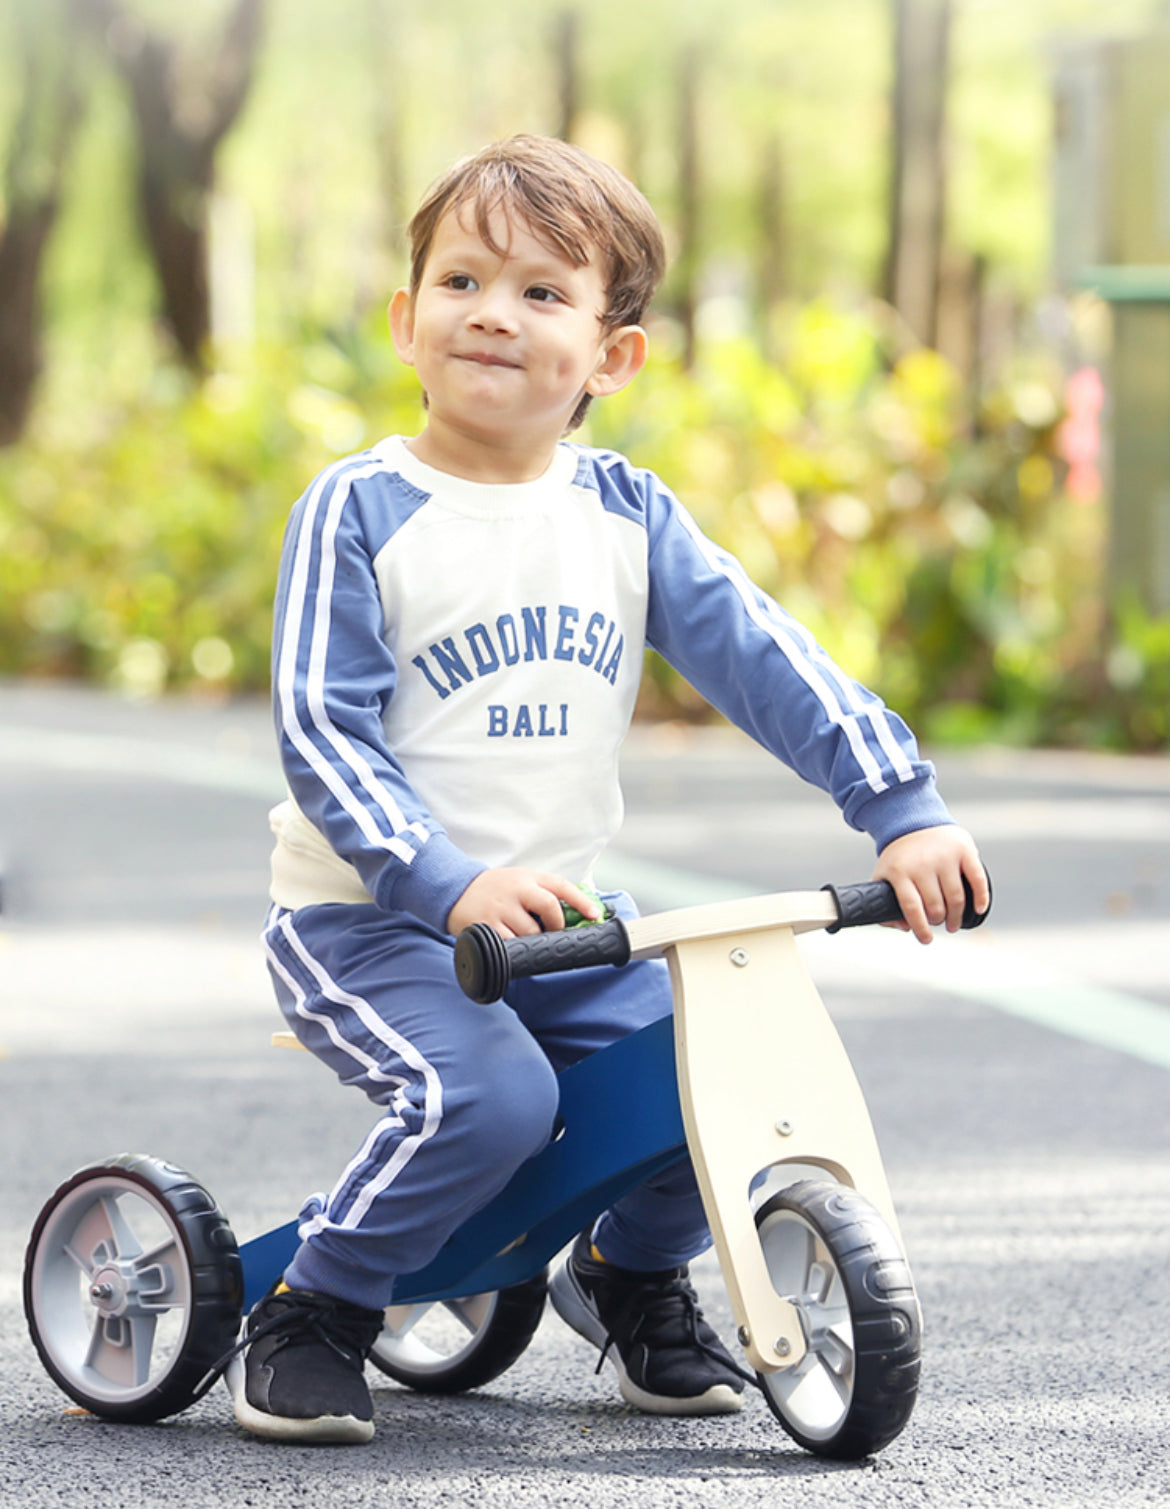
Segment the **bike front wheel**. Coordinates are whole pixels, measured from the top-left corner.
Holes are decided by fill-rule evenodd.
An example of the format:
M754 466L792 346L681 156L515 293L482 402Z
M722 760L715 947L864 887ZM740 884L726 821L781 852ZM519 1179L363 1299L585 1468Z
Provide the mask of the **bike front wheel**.
M771 1197L756 1214L756 1225L773 1287L798 1310L806 1344L805 1356L793 1367L758 1375L766 1400L786 1432L808 1451L836 1459L859 1459L886 1447L905 1427L916 1401L920 1365L921 1315L911 1275L898 1242L873 1206L849 1187L826 1181L805 1179Z

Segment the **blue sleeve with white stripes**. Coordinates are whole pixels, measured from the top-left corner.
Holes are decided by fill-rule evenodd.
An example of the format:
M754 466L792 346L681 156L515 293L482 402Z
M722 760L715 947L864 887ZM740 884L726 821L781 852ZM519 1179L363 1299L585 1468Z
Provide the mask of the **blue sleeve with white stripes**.
M879 698L844 673L801 624L764 593L748 577L737 561L706 538L678 500L651 473L642 473L651 563L647 640L722 713L807 780L830 793L850 825L871 835L879 849L905 833L953 821L935 786L933 765L921 759L911 730Z
M383 613L372 562L378 542L369 540L358 494L359 484L383 513L405 505L388 494L384 465L358 455L322 472L293 510L287 529L277 591L273 647L274 708L285 776L297 805L341 857L354 865L375 902L384 909L408 910L442 931L451 905L483 867L450 841L410 785L386 743L382 717L397 684L397 667L383 634Z

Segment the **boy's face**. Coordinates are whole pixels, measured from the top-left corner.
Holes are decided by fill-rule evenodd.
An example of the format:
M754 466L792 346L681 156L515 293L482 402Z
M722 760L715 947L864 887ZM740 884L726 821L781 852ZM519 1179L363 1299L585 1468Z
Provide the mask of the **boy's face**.
M436 442L444 436L497 447L544 449L559 440L582 394L613 392L635 374L641 359L627 373L631 330L641 339L640 356L644 358L644 337L633 327L607 332L602 323L606 295L605 280L595 256L578 268L531 233L524 221L497 209L491 221L492 236L507 252L500 256L481 239L469 208L447 213L439 222L417 291L399 290L390 306L391 327L398 355L416 369L428 399L428 435Z

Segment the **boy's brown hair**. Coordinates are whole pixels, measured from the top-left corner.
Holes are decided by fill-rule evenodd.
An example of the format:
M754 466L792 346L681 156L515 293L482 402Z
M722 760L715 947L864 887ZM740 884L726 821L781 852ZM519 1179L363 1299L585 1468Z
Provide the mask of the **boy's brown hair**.
M581 149L553 138L517 135L487 147L456 164L431 187L410 223L410 292L416 295L437 226L445 213L471 204L479 237L498 255L506 250L492 239L490 217L497 207L519 215L535 235L577 267L587 264L594 249L599 251L606 285L606 307L600 319L607 332L640 322L665 269L664 239L653 210L640 192L615 169Z

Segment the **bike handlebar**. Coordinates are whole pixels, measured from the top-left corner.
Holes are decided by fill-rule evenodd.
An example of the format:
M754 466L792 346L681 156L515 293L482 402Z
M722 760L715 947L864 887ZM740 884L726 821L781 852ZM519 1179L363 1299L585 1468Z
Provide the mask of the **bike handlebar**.
M900 921L904 920L893 886L887 881L871 881L842 887L827 885L821 888L833 896L838 908L838 921L825 930L832 935L844 928ZM991 908L982 913L976 912L972 890L967 878L963 877L965 904L960 926L964 931L979 927L985 920Z
M474 923L459 935L455 949L456 976L465 994L482 1005L500 999L512 979L605 964L624 966L630 959L630 942L624 923L616 917L606 922L503 940L489 923Z
M607 964L620 967L629 962L632 946L624 923L617 917L603 923L558 930L504 940L489 923L474 923L459 935L455 948L456 977L465 994L478 1003L487 1004L500 999L513 979ZM837 905L838 920L825 930L832 934L844 928L904 920L892 885L884 880L839 887L825 886ZM989 912L976 913L970 885L964 880L966 903L961 925L965 930L980 926Z

